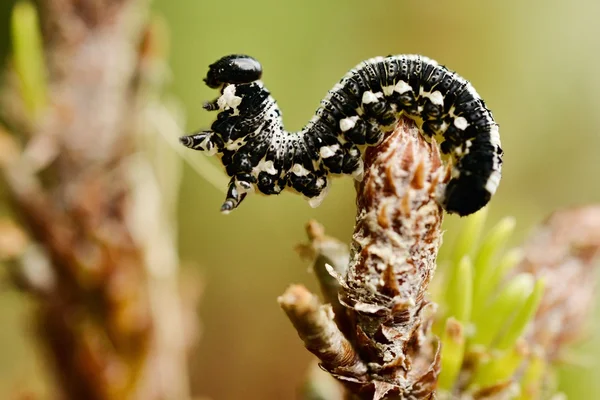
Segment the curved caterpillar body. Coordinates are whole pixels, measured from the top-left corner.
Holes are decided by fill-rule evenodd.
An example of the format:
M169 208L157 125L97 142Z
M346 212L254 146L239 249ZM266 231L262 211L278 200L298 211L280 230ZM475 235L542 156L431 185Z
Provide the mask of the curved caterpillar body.
M185 146L220 156L230 180L227 197L221 208L226 214L236 208L248 194L256 189L266 195L278 194L287 187L307 197L312 206L318 205L327 193L329 174L347 174L362 180L363 164L361 149L362 145L376 145L392 130L402 114L414 119L425 137L440 136L440 151L454 158L452 177L439 199L446 212L468 215L485 206L498 187L501 176L502 155L498 127L486 105L469 82L434 61L420 55L402 55L372 58L361 63L347 73L329 92L308 124L300 132L288 132L284 129L280 109L261 81L262 69L258 61L246 55L229 55L210 65L205 82L210 88L220 88L220 97L203 105L206 110L219 112L209 131L201 131L180 139Z

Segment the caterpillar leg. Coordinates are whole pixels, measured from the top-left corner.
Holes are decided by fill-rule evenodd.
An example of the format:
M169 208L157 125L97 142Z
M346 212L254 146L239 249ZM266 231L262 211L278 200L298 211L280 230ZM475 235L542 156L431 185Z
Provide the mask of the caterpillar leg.
M227 195L225 200L221 207L220 211L225 214L227 214L233 210L238 207L248 194L246 192L242 192L238 186L238 183L235 177L230 180L228 187Z
M262 193L266 195L276 195L280 193L283 188L279 185L278 180L278 176L270 174L267 172L263 171L258 174L257 185L258 190Z
M353 116L342 119L339 124L340 128L344 135L345 140L357 145L362 145L366 143L366 139L367 123L363 119L358 116Z
M193 134L180 137L179 140L183 145L191 149L200 151L204 151L208 153L208 155L213 155L218 152L219 144L219 139L217 135L212 131L201 131Z
M345 149L339 144L336 144L328 146L324 146L320 148L320 155L323 163L329 172L336 174L342 173L342 170L345 153Z
M384 132L380 126L376 122L369 120L367 122L366 137L365 135L366 144L371 145L377 145L383 140L384 136Z
M396 121L394 110L391 105L383 96L383 92L374 93L370 91L365 91L362 97L362 106L366 116L375 119L380 126L388 126L394 124Z
M204 110L211 111L215 111L219 110L218 98L215 99L211 101L205 101L202 107Z
M454 213L460 216L465 216L474 213L486 205L489 201L492 195L485 187L485 181L481 176L464 174L457 178L451 179L447 186L441 203L444 209L449 213Z
M329 184L326 176L317 177L313 184L304 191L303 194L308 197L308 201L310 206L314 208L319 206L326 196L329 190Z
M384 131L377 121L358 116L351 116L353 117L348 117L341 120L339 125L345 139L353 144L358 145L368 144L369 145L375 145L381 142L384 136Z
M358 181L362 181L364 173L364 163L361 154L360 149L355 145L351 145L349 142L343 145L346 149L344 157L342 171L345 174L351 175L354 179Z

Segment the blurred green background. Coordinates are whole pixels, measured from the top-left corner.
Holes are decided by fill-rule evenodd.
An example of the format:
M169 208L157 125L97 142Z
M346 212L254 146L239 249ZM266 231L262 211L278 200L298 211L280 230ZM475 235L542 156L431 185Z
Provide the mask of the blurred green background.
M312 0L282 2L271 0L244 1L154 0L153 9L166 18L171 30L172 91L181 101L188 115L187 131L209 126L214 115L202 111L202 102L216 95L201 82L209 63L228 53L247 53L261 60L264 80L283 110L287 129L297 130L309 119L328 89L350 68L363 59L378 55L418 53L434 58L473 82L499 123L505 156L504 179L491 205L491 223L508 214L518 217L518 232L513 242L516 246L534 225L555 208L600 201L600 75L597 68L600 61L600 2L594 0L498 1ZM305 239L303 225L312 217L323 223L330 234L348 240L354 224L354 197L351 179L337 180L322 207L313 210L300 197L289 194L271 198L250 198L234 213L225 217L217 211L225 195L188 168L182 185L180 209L180 254L187 267L200 270L206 285L199 309L203 335L191 362L193 393L217 399L293 399L310 359L275 300L292 281L314 285L306 267L292 249ZM28 303L18 294L4 288L0 292L0 395L2 399L23 386L36 390L45 386L46 377L28 328ZM582 365L566 367L559 383L572 399L600 398L600 323L593 322L588 342L573 352ZM0 5L0 51L6 52L8 44L8 17L11 1L1 0ZM451 245L459 219L447 217L445 244Z

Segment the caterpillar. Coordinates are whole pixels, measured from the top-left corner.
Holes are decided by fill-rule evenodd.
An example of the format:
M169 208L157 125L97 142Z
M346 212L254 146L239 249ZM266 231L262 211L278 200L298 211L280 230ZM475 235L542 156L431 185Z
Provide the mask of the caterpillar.
M307 125L297 133L284 130L280 108L261 81L262 67L258 60L246 55L228 55L211 64L204 81L208 87L220 90L220 97L204 104L203 109L219 112L210 130L204 130L179 138L185 147L219 156L230 178L226 198L220 212L227 213L238 207L247 195L257 190L266 195L278 194L286 188L304 195L313 207L319 205L328 191L330 175L346 174L360 180L363 173L362 148L379 144L388 132L392 131L401 115L414 119L425 138L439 137L440 151L453 159L452 175L438 201L447 212L464 216L475 212L486 205L498 187L501 177L502 155L498 126L484 102L469 82L431 59L418 55L397 55L367 59L349 71L328 93Z

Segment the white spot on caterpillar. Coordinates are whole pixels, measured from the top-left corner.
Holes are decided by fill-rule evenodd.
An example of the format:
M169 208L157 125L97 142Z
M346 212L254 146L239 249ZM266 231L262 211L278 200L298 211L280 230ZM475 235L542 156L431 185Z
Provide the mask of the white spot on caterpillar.
M497 154L498 148L499 150L501 145L500 140L498 126L494 123L490 128L490 143L494 146L495 152L493 162L493 167L494 171L499 173L501 166L501 156Z
M454 120L454 123L455 127L461 130L465 130L469 125L468 121L463 117L461 115L460 117L456 117Z
M467 140L462 146L459 146L459 148L462 148L462 156L469 154L471 146L472 146L472 142L471 140Z
M378 100L377 96L372 92L370 91L365 91L363 94L362 99L362 103L364 104L368 104L377 102Z
M230 150L235 151L242 147L245 143L245 137L240 137L242 138L237 139L234 141L227 142L226 146L224 147L228 150Z
M496 191L499 185L501 178L501 173L497 170L491 172L491 174L486 183L485 188L489 193L493 195Z
M443 106L444 102L444 98L440 91L436 91L434 92L429 94L429 98L432 103L441 106Z
M471 140L467 140L462 144L454 148L454 154L458 157L462 157L468 154L469 150L472 145L472 141Z
M311 172L310 171L300 164L294 164L291 169L291 172L295 174L297 176L305 176L309 174Z
M261 160L256 168L259 172L262 171L266 172L271 175L277 175L278 173L277 169L275 169L274 164L272 160L267 161L263 160Z
M339 145L335 144L337 145L328 146L324 146L320 148L320 156L323 158L328 158L334 156L335 154L339 149Z
M496 147L500 147L500 138L499 133L498 126L494 124L490 128L490 141L492 145Z
M339 125L342 132L345 132L351 129L355 126L357 119L358 121L358 116L354 116L352 117L348 117L340 120Z
M218 105L220 110L223 110L229 107L235 110L241 104L242 98L235 95L236 89L236 85L229 85L224 88L222 96L216 101Z
M390 85L391 86L386 86L382 87L383 94L386 96L388 96L392 94L394 90L394 86Z
M451 173L451 177L452 179L456 179L460 177L460 174L461 172L457 167L453 166L452 169Z
M397 82L395 86L394 87L394 91L399 92L397 93L402 94L406 92L411 91L413 90L411 86L405 82L401 80L402 81Z

